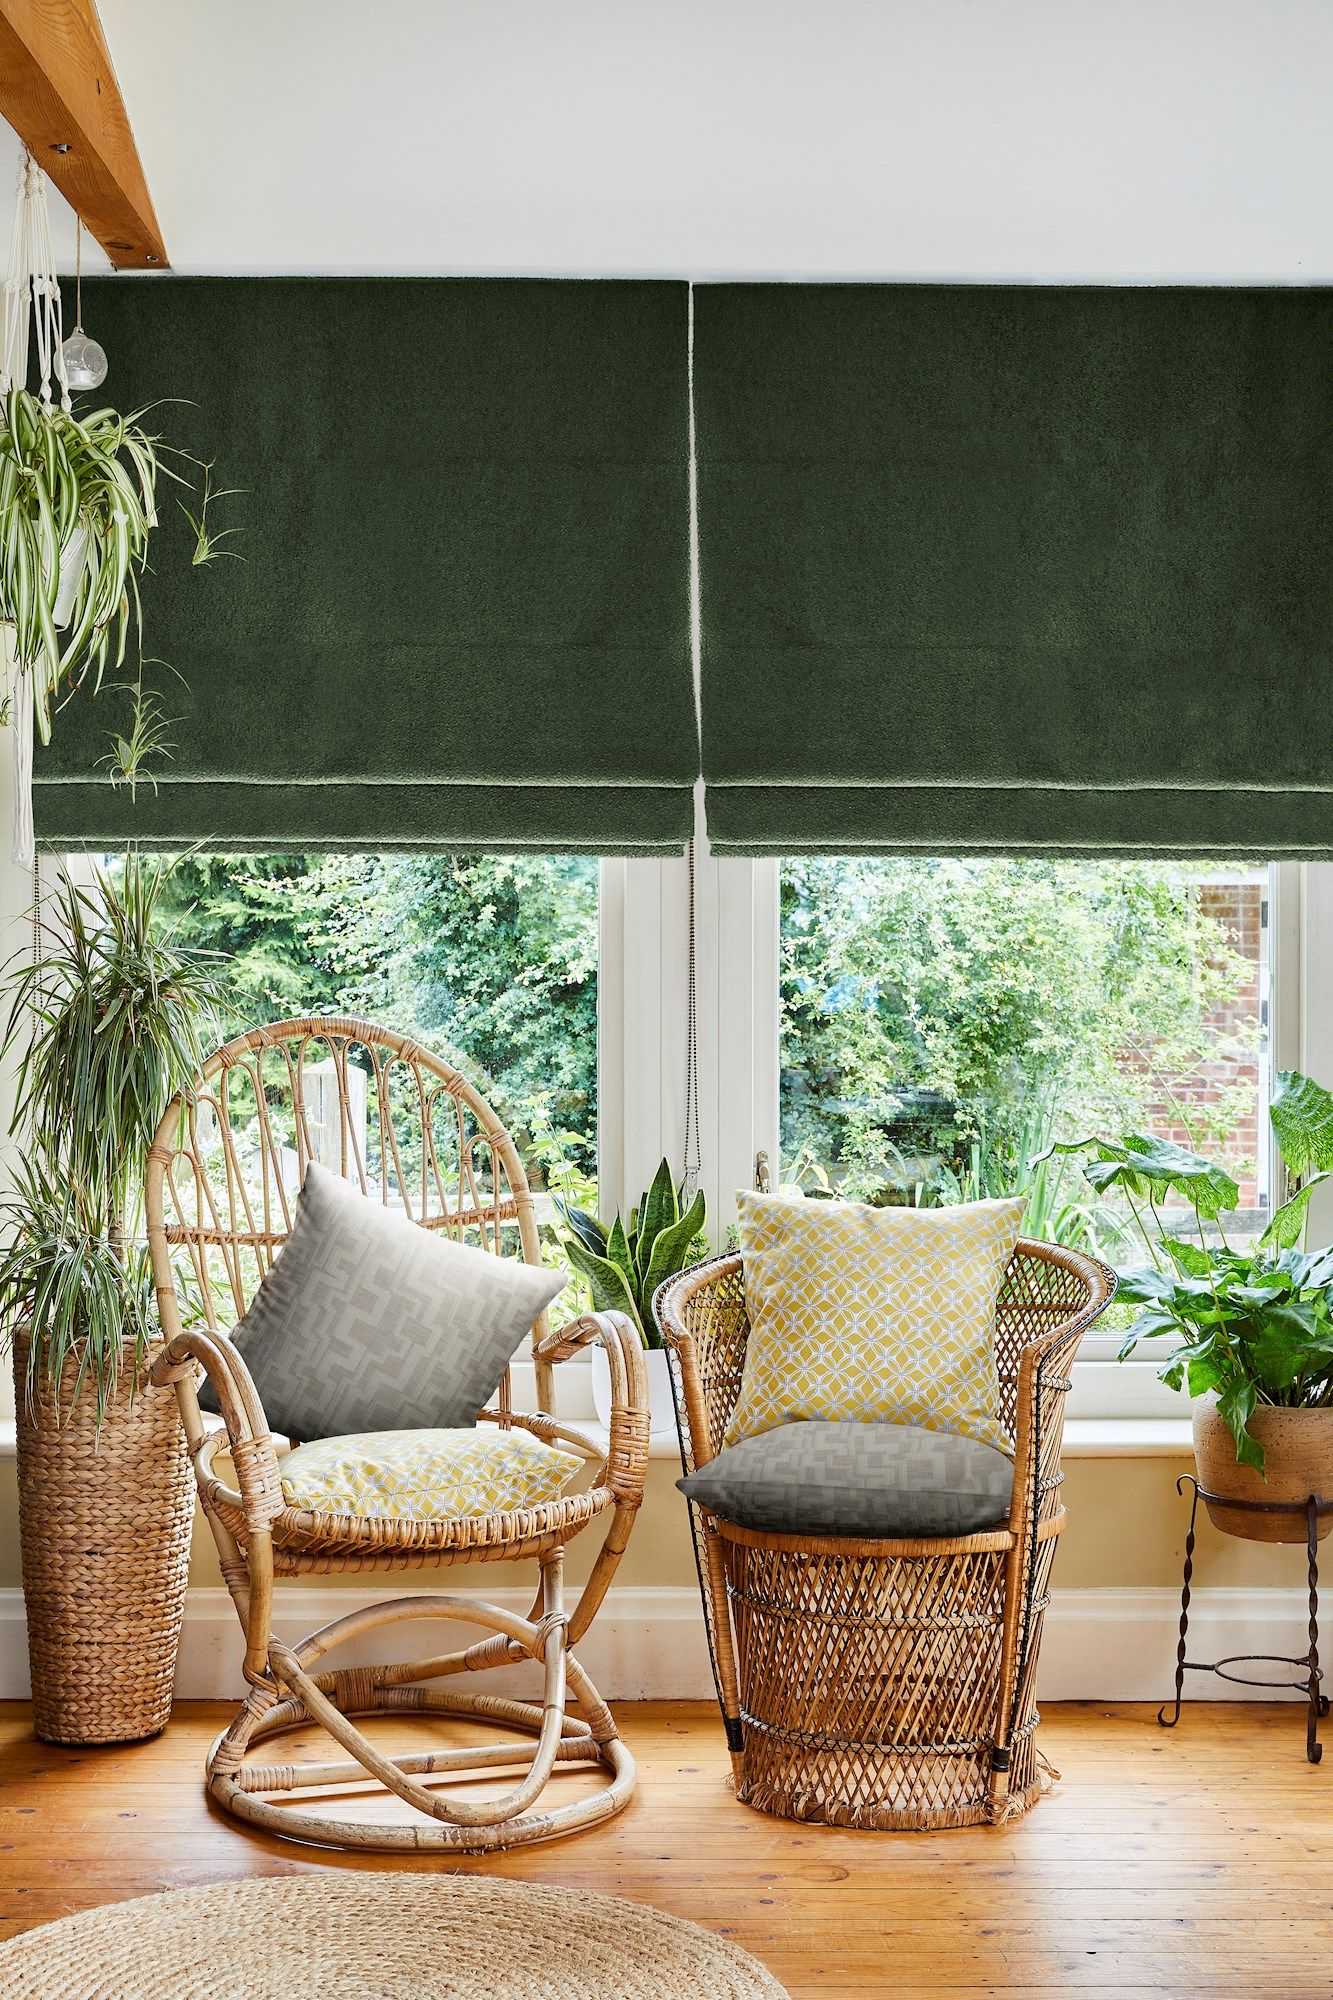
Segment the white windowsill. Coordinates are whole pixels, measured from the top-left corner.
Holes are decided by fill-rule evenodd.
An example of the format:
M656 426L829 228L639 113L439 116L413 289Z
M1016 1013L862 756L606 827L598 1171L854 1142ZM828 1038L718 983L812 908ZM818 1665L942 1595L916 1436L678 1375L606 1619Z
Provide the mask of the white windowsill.
M1192 1427L1189 1418L1170 1417L1166 1418L1085 1417L1066 1419L1062 1454L1065 1458L1096 1457L1179 1457L1192 1455Z
M1094 1457L1187 1457L1191 1450L1191 1427L1188 1420L1177 1419L1079 1418L1066 1421L1063 1454L1067 1458ZM678 1460L678 1442L673 1432L654 1432L649 1443L650 1460ZM16 1430L14 1419L0 1420L0 1460L14 1458ZM586 1426L591 1436L605 1439L605 1434L594 1422Z

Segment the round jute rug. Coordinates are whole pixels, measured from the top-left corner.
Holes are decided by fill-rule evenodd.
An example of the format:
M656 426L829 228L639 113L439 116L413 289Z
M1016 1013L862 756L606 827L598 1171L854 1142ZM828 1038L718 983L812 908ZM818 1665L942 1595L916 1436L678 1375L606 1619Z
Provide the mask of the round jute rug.
M0 1945L0 1992L9 2000L706 2000L785 2000L784 1990L754 1958L692 1923L619 1898L473 1875L329 1873L296 1877L240 1880L161 1894L93 1910L40 1927Z

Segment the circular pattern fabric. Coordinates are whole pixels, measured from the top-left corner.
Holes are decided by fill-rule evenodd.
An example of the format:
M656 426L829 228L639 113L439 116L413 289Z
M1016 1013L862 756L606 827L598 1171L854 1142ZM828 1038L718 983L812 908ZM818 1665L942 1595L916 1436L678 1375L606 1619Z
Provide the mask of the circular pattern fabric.
M567 1889L466 1875L391 1874L347 1876L331 1872L287 1878L254 1878L159 1894L82 1913L25 1933L0 1945L0 1990L11 2000L276 2000L556 2000L786 2000L785 1991L754 1958L692 1923L631 1901Z

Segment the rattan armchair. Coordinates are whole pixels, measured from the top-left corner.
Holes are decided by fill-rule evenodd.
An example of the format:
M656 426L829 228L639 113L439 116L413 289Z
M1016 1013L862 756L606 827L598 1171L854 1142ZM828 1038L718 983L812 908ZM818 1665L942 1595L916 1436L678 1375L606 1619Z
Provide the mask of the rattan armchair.
M517 1149L495 1113L466 1078L404 1036L348 1018L291 1020L240 1036L210 1058L197 1091L167 1109L152 1148L147 1179L148 1236L166 1345L151 1375L174 1383L201 1499L244 1636L245 1704L207 1757L207 1790L229 1812L268 1831L329 1846L389 1851L490 1850L548 1838L603 1821L625 1806L635 1786L634 1764L609 1711L571 1650L591 1625L615 1572L644 1490L649 1424L646 1374L638 1332L623 1315L601 1312L551 1334L544 1314L533 1327L537 1413L514 1410L508 1373L483 1421L522 1428L583 1458L594 1470L590 1486L546 1504L466 1520L404 1521L312 1512L286 1504L277 1447L244 1360L228 1334L290 1232L294 1197L312 1157L420 1224L494 1252L540 1261L534 1207ZM535 1558L541 1579L527 1617L469 1595L406 1595L352 1611L293 1645L274 1635L274 1580L347 1571L390 1571ZM465 1647L402 1663L320 1669L330 1650L393 1624L445 1617L480 1626L486 1636ZM608 1444L554 1416L554 1367L596 1341L607 1350L614 1394ZM352 1719L382 1713L500 1725L513 1740L387 1756ZM289 1802L371 1778L415 1810L408 1822L364 1822ZM270 1764L248 1761L255 1745L316 1722L350 1755L343 1762ZM539 1701L461 1690L460 1678L530 1660L542 1669ZM566 1609L561 1576L565 1546L600 1517L607 1532L577 1602ZM569 1769L600 1770L604 1783L555 1807L538 1806L549 1781ZM520 1767L517 1782L492 1799L476 1796L477 1773ZM201 1369L217 1391L225 1428L208 1426L198 1404ZM423 1781L443 1776L470 1786L465 1796Z
M799 1537L742 1528L691 1504L690 1511L716 1686L740 1800L783 1817L862 1828L931 1829L1000 1821L1026 1810L1045 1788L1037 1745L1036 1671L1053 1555L1066 1516L1060 1499L1063 1407L1077 1343L1115 1290L1112 1274L1091 1258L1042 1242L1022 1240L1009 1264L997 1311L996 1340L1002 1419L1014 1445L1015 1473L1010 1517L986 1531L952 1539L908 1540ZM740 1388L748 1331L742 1259L734 1254L697 1266L660 1288L654 1307L668 1350L687 1473L718 1454Z

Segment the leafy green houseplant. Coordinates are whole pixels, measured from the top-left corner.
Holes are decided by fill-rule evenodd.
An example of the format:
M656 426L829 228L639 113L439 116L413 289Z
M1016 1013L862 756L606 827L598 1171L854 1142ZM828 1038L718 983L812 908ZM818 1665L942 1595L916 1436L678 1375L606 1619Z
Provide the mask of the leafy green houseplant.
M1173 1143L1136 1134L1090 1141L1085 1175L1098 1193L1121 1193L1137 1225L1148 1259L1120 1271L1118 1298L1140 1308L1120 1350L1123 1359L1144 1340L1168 1339L1172 1345L1158 1372L1163 1380L1202 1402L1195 1421L1195 1441L1204 1488L1253 1499L1303 1499L1313 1490L1333 1496L1333 1248L1308 1246L1310 1196L1333 1172L1333 1095L1307 1075L1282 1071L1270 1111L1273 1132L1293 1189L1251 1249L1235 1246L1227 1239L1226 1220L1239 1206L1238 1182L1225 1168ZM1218 1524L1260 1539L1305 1539L1304 1522L1261 1521L1233 1509ZM1168 1226L1171 1202L1187 1204L1197 1235L1184 1236Z
M15 1360L21 1534L38 1732L49 1740L85 1741L153 1733L166 1719L171 1674L145 1674L141 1701L130 1673L113 1723L91 1669L108 1635L85 1628L99 1617L113 1618L159 1661L179 1628L192 1507L187 1456L172 1394L142 1388L143 1366L157 1331L142 1215L143 1178L152 1134L172 1094L189 1086L202 1060L219 994L215 959L181 946L158 921L166 868L129 856L118 884L99 872L88 887L62 876L39 930L42 951L15 956L0 983L10 1006L3 1047L17 1056L17 1105L12 1130L21 1143L20 1161L0 1208L0 1338ZM127 1607L127 1574L142 1580L143 1604Z
M157 522L158 441L142 430L137 417L124 418L108 407L80 416L13 386L6 394L0 431L0 620L7 626L15 663L26 672L35 725L42 743L50 740L53 708L67 685L90 674L96 687L109 663L114 672L123 666L132 622L138 611L137 579L146 564L150 534Z
M701 1190L686 1203L683 1187L678 1187L665 1157L626 1225L618 1212L609 1228L594 1215L558 1198L555 1204L566 1227L561 1244L572 1269L587 1283L595 1311L615 1310L627 1315L636 1326L647 1351L653 1430L669 1429L674 1422L674 1409L663 1344L652 1314L652 1298L658 1286L705 1252L706 1203ZM607 1422L610 1408L610 1386L604 1354L593 1351L593 1393L600 1417Z
M139 581L148 564L151 536L158 523L158 487L163 476L189 486L181 474L163 463L164 443L142 427L143 410L124 417L108 407L80 413L11 385L0 408L0 650L3 654L3 718L15 733L17 799L25 830L15 841L16 858L30 862L32 841L28 815L30 740L50 741L55 711L65 697L83 685L96 694L107 675L131 697L131 716L123 729L111 732L111 749L104 761L113 779L135 785L149 756L166 752L166 724L154 695L144 689ZM196 528L195 564L232 554L206 523L212 468L205 467L204 500Z

